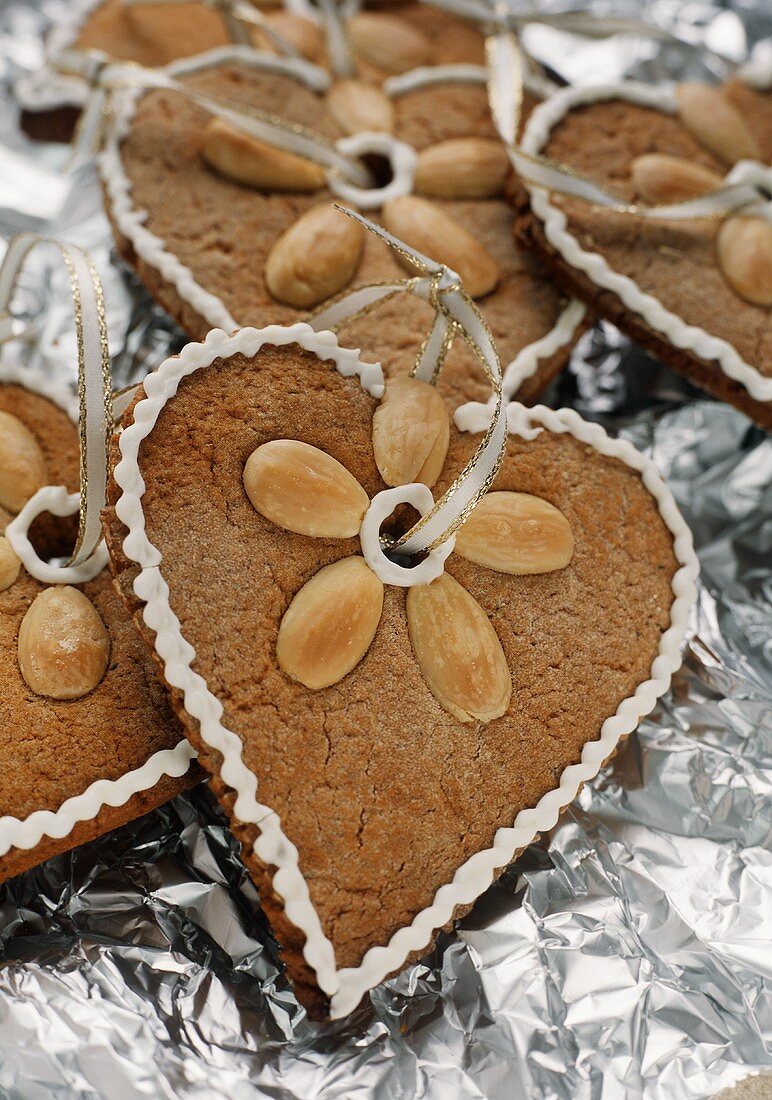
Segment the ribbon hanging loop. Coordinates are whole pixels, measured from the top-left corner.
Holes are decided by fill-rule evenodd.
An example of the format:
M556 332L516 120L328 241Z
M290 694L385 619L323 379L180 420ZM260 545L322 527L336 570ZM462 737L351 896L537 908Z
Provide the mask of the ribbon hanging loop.
M48 583L79 583L96 576L104 567L108 558L102 540L100 516L106 496L109 445L114 427L108 344L102 285L91 257L81 248L33 233L22 233L12 239L0 268L0 314L10 318L10 309L21 271L30 252L40 244L53 245L59 250L68 273L72 295L78 354L79 442L79 492L71 495L62 487L41 489L33 496L6 529L7 538L31 575ZM78 535L73 553L66 565L53 565L40 559L29 541L27 531L33 519L47 509L64 516L79 511Z
M335 204L335 208L358 222L392 248L419 271L416 277L363 287L341 295L312 315L309 322L317 330L330 329L334 331L368 313L379 304L400 293L411 293L424 300L436 310L434 323L418 355L411 375L432 384L436 381L453 338L459 334L475 355L491 385L495 401L490 425L473 456L451 486L426 514L390 547L406 555L422 554L434 550L447 541L468 517L492 484L503 458L507 438L506 413L502 393L502 374L498 355L488 326L472 300L463 289L458 275L446 266L411 248L379 226L353 211Z

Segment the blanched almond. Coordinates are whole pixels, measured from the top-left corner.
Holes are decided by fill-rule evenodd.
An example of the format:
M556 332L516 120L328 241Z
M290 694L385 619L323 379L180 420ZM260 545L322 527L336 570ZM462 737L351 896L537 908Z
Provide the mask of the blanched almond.
M495 490L486 494L457 533L455 551L466 559L502 573L513 574L540 574L564 568L570 561L573 553L574 541L570 525L563 514L546 500L529 494Z
M760 147L756 138L743 117L718 88L695 82L680 84L677 90L677 99L680 118L684 125L701 144L731 165L742 159L761 159Z
M449 419L445 403L434 387L427 383L413 378L394 378L387 382L384 395L373 417L373 447L376 464L386 485L393 486L421 482L430 487L436 482L444 464L449 442Z
M665 204L686 201L722 187L723 177L700 165L672 155L654 153L638 157L633 162L631 176L637 193L647 202L653 204Z
M364 230L360 224L325 203L311 208L278 238L268 256L265 267L265 279L268 290L278 301L300 308L310 308L343 289L353 278L359 263L363 246Z
M0 506L13 513L18 513L28 501L47 481L45 459L38 441L26 425L18 417L0 410Z
M351 17L347 25L350 40L356 54L371 64L390 74L398 74L429 63L432 43L421 31L399 17L388 13L374 12L359 12Z
M67 586L46 589L37 596L28 609L21 624L18 641L18 657L20 670L27 685L35 694L59 700L69 700L82 697L95 688L103 678L108 664L110 648L109 636L100 616L91 601L78 589Z
M762 217L750 216L735 216L727 219L720 229L717 240L717 247L719 263L725 277L734 291L749 302L763 306L772 306L772 224Z
M451 199L484 198L502 194L509 169L508 157L502 143L492 139L468 137L446 140L419 151L415 176L415 190L431 196Z
M352 474L337 460L318 448L297 440L280 439L270 441L256 448L246 462L243 476L245 489L252 504L259 513L282 528L297 533L314 537L344 538L357 535L363 518L369 506L369 498Z
M323 35L319 26L308 18L288 11L277 11L268 13L264 18L264 22L267 27L292 46L306 59L315 62L322 56L324 45ZM258 44L275 52L276 48L269 37L257 31Z
M383 223L388 231L412 247L438 262L446 264L460 276L464 288L471 297L483 296L495 288L500 276L497 264L479 241L435 204L423 198L407 195L392 199L385 203L382 210ZM397 253L397 259L402 262L401 258Z
M343 132L350 135L362 132L392 132L394 128L394 108L390 99L377 86L353 79L343 79L335 82L326 96L326 105L333 119Z
M410 639L422 674L431 691L443 707L462 722L490 721L504 714L508 708L512 687L510 673L501 644L486 614L474 598L450 574L445 573L427 585L419 585L409 589L406 604Z
M3 536L0 539L0 592L8 589L16 580L19 574L21 564L20 560L14 552L8 539Z
M336 684L361 661L371 644L380 620L383 602L383 584L360 556L353 556L324 567L304 585L293 599L282 620L277 639L277 658L280 668L288 675L310 689L316 690Z
M247 135L220 119L215 118L208 123L204 131L202 150L202 155L209 165L228 178L242 184L260 189L296 192L311 192L322 188L325 183L325 174L322 167L308 160L261 142Z

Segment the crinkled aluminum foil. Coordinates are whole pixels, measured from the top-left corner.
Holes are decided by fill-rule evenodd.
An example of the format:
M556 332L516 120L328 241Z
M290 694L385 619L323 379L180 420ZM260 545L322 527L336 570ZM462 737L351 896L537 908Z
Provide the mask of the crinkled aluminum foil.
M663 703L547 836L493 886L452 936L443 935L430 957L372 993L373 1011L328 1029L310 1025L277 968L270 935L221 813L205 787L134 824L14 880L0 894L0 1096L12 1098L344 1098L647 1100L700 1100L750 1073L772 1067L772 578L772 441L735 411L708 400L622 339L610 326L601 325L584 339L553 398L603 422L653 453L694 530L704 573L684 667ZM10 80L41 62L41 35L49 20L71 18L72 6L62 0L6 3L0 12L0 73L6 90L0 120L0 230L5 235L30 226L61 234L91 249L106 282L117 381L140 377L181 341L180 335L115 262L94 176L83 172L70 188L61 184L62 150L30 145L19 133L7 91ZM655 79L688 71L677 51L630 38L582 44L555 31L531 30L530 45L556 74L579 80L632 75ZM772 13L764 0L726 5L658 0L646 10L663 25L742 59L772 28ZM75 373L67 293L44 259L24 280L25 305L45 303L39 349L2 349ZM599 10L640 14L642 6L615 4Z

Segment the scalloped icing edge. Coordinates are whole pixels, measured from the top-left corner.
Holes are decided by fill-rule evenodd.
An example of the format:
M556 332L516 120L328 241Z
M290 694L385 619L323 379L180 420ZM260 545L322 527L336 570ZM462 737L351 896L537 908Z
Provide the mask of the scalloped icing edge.
M106 806L116 807L123 805L133 796L156 785L164 777L179 777L185 774L196 754L187 741L182 739L174 749L162 750L154 754L139 768L126 773L117 780L95 780L80 794L67 799L56 811L38 810L22 819L8 815L0 817L0 858L12 848L29 850L37 846L43 838L61 839L68 835L78 823L92 819ZM16 384L51 401L75 422L78 415L78 401L72 390L63 382L38 369L14 364L0 365L0 385Z
M509 432L527 436L542 430L566 433L638 471L673 536L675 554L680 566L674 577L670 625L663 635L650 675L601 727L599 740L584 744L580 763L565 768L558 785L534 807L520 811L511 828L498 829L493 847L474 855L458 868L451 882L439 888L431 905L393 935L387 946L370 947L358 967L337 970L333 946L324 933L299 864L298 850L283 833L278 813L256 801L257 777L243 765L241 739L222 724L223 706L192 666L196 653L183 636L179 621L170 607L169 591L161 571L161 555L147 538L142 502L145 487L138 464L139 445L151 432L163 407L176 392L181 379L219 359L240 353L252 357L264 343L283 345L294 342L339 366L343 357L349 374L361 373L367 365L357 364L357 353L340 348L332 332L316 333L303 323L288 328L244 329L231 336L213 330L202 344L186 344L178 358L169 358L145 381L146 396L134 408L134 422L123 431L119 443L121 456L113 475L121 490L115 513L128 530L122 547L128 558L141 566L133 588L143 606L143 619L155 636L155 649L163 662L166 681L182 692L186 711L199 723L202 739L223 756L221 779L237 793L233 812L239 820L257 825L260 832L253 849L261 861L276 868L272 885L282 899L287 917L305 936L303 954L322 991L331 999L330 1014L334 1020L350 1013L368 991L402 966L410 954L426 948L436 930L448 922L457 906L470 904L492 883L496 870L511 863L514 853L554 826L562 809L575 798L582 784L593 778L624 736L632 732L669 686L671 677L681 664L680 650L696 590L698 567L690 533L653 462L628 443L611 439L599 425L585 422L573 410L554 411L541 406L529 410L514 402L508 409ZM488 412L481 406L459 413L465 431L486 428Z
M644 293L631 278L614 270L600 253L583 250L576 237L567 230L568 218L561 209L551 204L548 193L532 185L528 189L533 211L542 223L548 241L571 266L586 274L594 284L617 295L625 306L640 316L654 329L666 337L674 347L690 351L703 360L716 363L728 377L741 384L756 401L772 401L772 379L744 360L732 345L698 327L689 325L652 295ZM522 148L528 154L539 154L546 144L554 127L575 107L610 99L620 99L669 114L677 113L674 85L652 86L630 81L567 88L556 93L535 108L528 121L522 140Z
M117 95L113 102L114 120L103 151L98 158L99 169L110 204L112 216L121 234L130 242L135 253L150 266L158 270L164 280L212 327L232 331L240 327L220 298L206 290L198 283L193 274L166 246L166 242L146 228L147 210L134 208L131 183L124 169L121 154L121 144L128 135L142 90L134 89ZM585 305L575 299L569 301L559 315L552 329L520 351L504 369L503 398L507 401L525 381L536 373L541 362L572 342L587 313ZM194 73L232 59L264 69L269 62L272 70L302 79L312 90L323 90L320 77L330 83L325 71L309 63L259 54L245 47L220 47L203 55L173 63L167 70L174 77ZM415 70L416 88L431 82L432 70ZM405 94L410 87L400 87L398 94ZM402 83L413 74L403 74Z

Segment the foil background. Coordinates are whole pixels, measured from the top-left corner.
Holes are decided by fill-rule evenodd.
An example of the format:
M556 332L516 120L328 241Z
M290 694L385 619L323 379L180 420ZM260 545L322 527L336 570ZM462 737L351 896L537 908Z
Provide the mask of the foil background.
M204 788L107 837L21 876L0 891L0 1096L11 1098L345 1098L664 1100L702 1099L772 1061L772 441L734 410L709 401L602 324L584 338L551 401L573 406L652 452L692 527L702 563L702 583L683 666L668 696L558 824L491 888L453 935L442 935L432 955L372 993L373 1011L326 1030L308 1024L277 968L269 931L217 805ZM63 149L29 144L18 130L9 82L42 61L42 34L51 21L73 19L74 2L0 4L0 235L35 227L91 248L105 283L117 384L140 377L184 339L114 261L96 180L89 170L62 182ZM582 43L554 30L531 28L528 46L565 80L703 75L695 58L635 37ZM772 30L768 0L727 3L657 1L651 5L591 4L596 11L647 15L684 36L741 60ZM24 279L24 301L31 315L42 309L38 347L2 349L53 370L75 372L68 297L60 275L43 257Z

